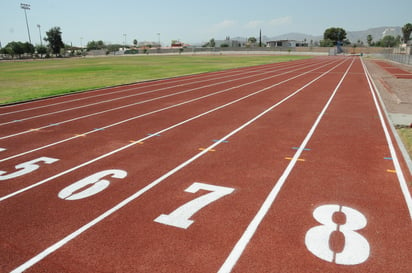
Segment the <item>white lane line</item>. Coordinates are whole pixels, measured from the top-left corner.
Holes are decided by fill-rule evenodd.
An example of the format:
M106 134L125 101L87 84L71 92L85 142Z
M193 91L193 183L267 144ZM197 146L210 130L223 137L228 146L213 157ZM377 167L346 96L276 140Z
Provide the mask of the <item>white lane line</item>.
M238 79L234 79L225 81L211 84L174 93L134 103L125 105L94 113L54 123L44 126L37 128L37 130L45 129L51 127L75 121L97 115L106 113L117 110L142 104L169 97L182 94L187 93L206 88L227 83L240 80ZM21 132L12 134L0 137L0 141L1 140L18 136L29 133L34 132L33 128ZM276 77L310 67L315 65L312 65L290 71L265 78L260 80L261 81ZM297 66L291 66L283 69L279 69L271 71L267 71L260 74L260 75L272 73ZM242 80L249 78L254 77L257 75L252 75L241 78ZM149 91L149 93L156 92L160 90L160 89ZM181 86L174 86L172 87L161 88L166 89L173 88ZM214 79L214 80L219 79L226 78L224 77ZM18 121L12 121L11 124ZM196 83L203 82L204 81L200 81ZM138 95L143 94L142 92ZM20 122L21 120L17 120Z
M21 118L17 120L11 120L6 122L0 123L0 126L11 124L17 122L21 122L38 118L66 112L84 108L97 105L111 102L128 98L140 96L144 95L158 92L174 88L206 82L219 80L223 79L237 76L237 78L227 81L219 82L215 82L210 86L216 85L223 84L228 82L241 80L250 77L254 77L255 75L248 76L248 77L244 77L239 79L239 75L255 73L262 71L260 70L255 70L251 72L248 71L232 75L228 75L220 77L216 77L209 79L198 81L181 84L170 86L168 86L135 94L128 95L114 98L84 105L63 109L58 111L43 113L45 114L33 115L25 118ZM260 75L274 72L270 71L265 70L267 71L261 73ZM282 67L278 70L284 70L290 68L288 67ZM135 88L133 89L128 89L133 91L139 89ZM298 64L291 67L300 66ZM205 87L201 87L200 90ZM121 90L117 92L122 92Z
M407 183L401 167L399 161L393 142L386 124L385 119L381 110L377 97L378 95L380 103L385 110L383 102L378 91L378 89L373 80L362 58L362 64L369 86L381 123L386 139L390 152L394 165L401 190L405 200L409 213L411 220L412 218L412 199L411 194L409 191ZM386 121L390 119L389 118L385 109ZM391 131L395 134L394 129Z
M68 108L60 111L52 112L43 115L31 116L27 118L23 118L18 120L19 122L36 118L54 114L68 111L113 101L122 99L130 97L139 96L169 89L179 87L205 82L218 80L231 77L240 76L246 74L256 73L261 71L265 71L265 68L261 68L257 69L246 69L234 71L234 73L229 73L225 71L221 71L223 75L217 74L196 77L191 77L171 82L175 85L161 88L136 94L128 95L95 103L89 104L82 106L72 108ZM4 113L0 113L0 116L6 115L33 110L63 104L70 102L74 102L109 95L127 92L130 91L136 91L143 88L152 88L156 86L167 84L166 80L158 80L162 83L157 83L148 85L144 85L130 88L92 96L51 104L25 109ZM276 65L275 68L287 69L290 64L284 65ZM8 122L0 123L0 126L16 122L13 120ZM103 90L110 90L110 87L102 89ZM187 82L189 83L175 84L180 82ZM121 88L121 86L117 87L113 87L113 89L117 88ZM97 91L99 90L93 90L90 92ZM290 67L301 65L299 64ZM220 77L215 77L217 75ZM136 85L140 83L134 84Z
M93 130L83 133L52 143L30 150L14 155L1 159L0 158L0 162L3 162L12 159L34 152L60 144L80 137L81 136L88 135L112 127L140 118L147 116L170 109L177 107L199 100L215 95L230 91L235 89L259 82L265 80L286 74L296 71L301 69L297 69L292 71L279 74L262 79L226 89L212 93L199 97L177 104L149 112L115 123L99 128L100 130L93 129ZM304 73L298 76L302 76L309 73L321 68L330 64L331 63L326 64L321 66L313 70ZM46 126L47 127L55 126L54 124ZM34 130L29 130L25 132L31 132ZM42 127L37 129L43 129ZM311 66L305 67L307 68ZM0 139L6 138L4 137Z
M323 67L323 66L317 68L312 70L290 78L278 83L274 84L270 86L259 90L255 92L215 108L203 113L178 123L160 131L156 132L151 135L136 141L132 143L98 157L79 165L55 175L43 180L24 188L4 196L0 198L0 202L41 185L61 176L76 170L121 151L126 149L132 146L145 141L157 135L165 132L189 122L211 113L248 98L268 90L272 88L297 78ZM326 72L310 82L310 84L318 79L323 76ZM329 70L330 71L334 69L343 63L343 61ZM69 139L73 139L73 137Z
M279 193L293 169L319 124L325 113L331 103L353 64L354 58L339 82L329 99L310 130L281 176L278 180L253 219L250 223L245 231L219 270L218 273L230 272L236 264L249 242L254 235L258 227L273 204Z
M131 91L135 91L139 89L146 88L150 88L161 85L168 84L167 80L168 81L173 83L171 84L193 80L193 75L187 75L185 76L181 76L185 79L174 80L174 78L170 79L162 79L156 80L152 83L148 81L139 82L128 85L122 86L106 87L98 89L92 90L87 91L88 94L97 92L102 91L100 92L108 91L120 88L129 87L129 88L96 95L92 94L90 96L54 103L35 107L22 109L4 113L0 113L0 116L29 111L49 107L79 101L94 98L115 94ZM249 72L245 70L247 72L243 72L243 70L237 71L230 71L226 73L226 70L223 74L228 74L232 73L233 76L236 76L238 72L245 73ZM210 72L212 73L202 76L198 76L199 79L204 78L212 78L216 73ZM13 105L7 105L3 107L9 107L18 106L18 104ZM67 94L74 96L82 93L74 93L72 94ZM254 70L250 70L250 74L254 72ZM53 99L52 97L48 99Z
M237 133L280 105L296 95L309 86L327 74L338 66L344 63L344 61L334 67L303 86L280 101L267 109L225 136L221 137L218 141L214 143L188 160L182 163L175 168L171 170L152 182L129 197L125 199L93 220L49 247L38 254L15 269L11 273L23 272L60 248L86 231L116 212L148 191L153 188L172 175L185 167L205 154L210 150L214 148ZM157 135L169 129L165 129L156 133ZM273 87L268 87L264 89L269 89ZM192 120L196 118L195 116ZM143 139L138 141L143 141Z
M216 80L217 79L211 79L207 80L203 80L203 81L181 84L173 86L169 86L165 87L136 94L132 94L101 101L96 102L74 107L64 109L57 111L51 112L47 112L43 114L35 115L24 118L20 118L17 122L21 122L38 118L66 112L75 110L106 103L124 99L134 97L140 96L157 92L173 88L180 87L201 82ZM16 120L11 120L11 121L0 123L0 126L11 124L16 122ZM224 76L226 77L222 77L222 78L229 77L231 76ZM233 80L237 80L239 79L235 79Z

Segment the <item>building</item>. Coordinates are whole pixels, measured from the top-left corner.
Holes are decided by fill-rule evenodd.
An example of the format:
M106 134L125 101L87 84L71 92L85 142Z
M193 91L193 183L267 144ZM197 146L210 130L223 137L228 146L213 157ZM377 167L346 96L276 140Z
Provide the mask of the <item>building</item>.
M282 47L287 48L304 47L308 47L308 43L305 41L287 40L276 40L274 41L268 41L266 44L267 47Z

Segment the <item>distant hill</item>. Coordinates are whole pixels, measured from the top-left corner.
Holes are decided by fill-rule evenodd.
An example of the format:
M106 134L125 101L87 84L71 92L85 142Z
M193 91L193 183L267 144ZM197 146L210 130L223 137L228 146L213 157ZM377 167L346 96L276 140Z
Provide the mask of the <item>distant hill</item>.
M391 35L395 37L398 35L402 36L402 32L401 27L395 26L396 27L385 26L383 27L379 27L361 31L353 31L347 30L347 37L350 42L354 43L358 41L358 40L362 41L366 44L368 35L372 35L373 41L377 41L381 39L387 35ZM271 37L266 36L262 36L262 41L264 42L276 40L293 40L302 41L306 39L307 42L314 41L312 42L318 41L323 39L323 33L320 35L312 35L301 33L288 33L280 35ZM242 42L248 39L245 37L234 37L233 40L241 41ZM260 37L256 37L257 39Z
M367 37L368 35L372 35L373 41L377 41L381 39L385 36L390 35L395 37L399 35L402 36L402 31L401 27L380 27L376 28L372 28L364 31L347 31L347 38L353 43L357 42L358 40L363 41L366 45L367 41Z

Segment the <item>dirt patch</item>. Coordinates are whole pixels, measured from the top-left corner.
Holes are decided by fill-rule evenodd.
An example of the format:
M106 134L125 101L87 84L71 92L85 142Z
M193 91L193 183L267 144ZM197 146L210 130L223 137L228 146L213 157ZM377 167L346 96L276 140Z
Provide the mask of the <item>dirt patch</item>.
M369 59L365 59L365 63L375 82L378 88L388 112L391 113L399 113L403 114L412 115L412 79L401 79L397 78L392 74L384 69L379 65L376 64L374 60ZM391 65L408 72L412 73L412 66L404 65L396 63L390 61L386 61Z
M382 65L382 61L378 61L379 65L375 60L365 59L365 63L376 84L383 101L388 112L390 118L396 129L399 136L402 141L409 156L412 160L412 83L412 79L401 79L386 69ZM400 64L390 61L386 61L391 67L395 67L407 72L412 73L412 66Z

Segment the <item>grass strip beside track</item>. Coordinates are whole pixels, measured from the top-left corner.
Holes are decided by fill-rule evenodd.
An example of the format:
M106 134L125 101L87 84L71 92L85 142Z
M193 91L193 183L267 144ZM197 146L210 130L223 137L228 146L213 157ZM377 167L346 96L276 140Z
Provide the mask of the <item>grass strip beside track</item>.
M301 56L222 56L133 56L85 58L55 59L30 61L0 62L0 105L3 104L45 97L73 92L142 81L215 71L239 67L250 66L308 58Z
M412 159L412 129L410 128L398 128L397 131L404 144L411 159Z

